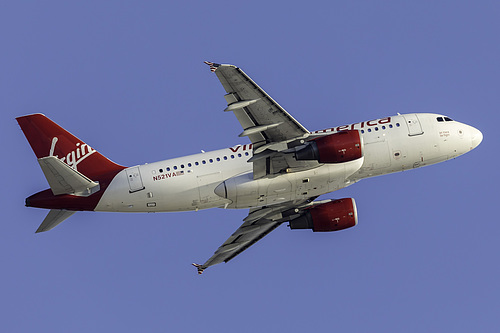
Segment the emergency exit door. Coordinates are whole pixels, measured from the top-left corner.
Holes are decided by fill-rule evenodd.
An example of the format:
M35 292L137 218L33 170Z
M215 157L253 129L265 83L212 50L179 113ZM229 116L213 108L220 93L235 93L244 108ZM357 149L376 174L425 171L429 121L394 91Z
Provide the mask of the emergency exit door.
M140 172L139 167L132 167L125 170L126 172L127 178L129 185L129 192L131 193L139 191L144 189L145 188L143 184Z

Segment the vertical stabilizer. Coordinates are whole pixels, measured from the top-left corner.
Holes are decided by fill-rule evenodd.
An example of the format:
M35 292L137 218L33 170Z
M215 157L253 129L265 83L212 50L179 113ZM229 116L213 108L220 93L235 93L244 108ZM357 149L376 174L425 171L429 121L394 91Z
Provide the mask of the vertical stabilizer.
M82 174L94 180L98 181L101 176L111 173L116 173L125 168L109 160L84 142L73 135L42 114L33 114L16 118L29 143L38 159L50 156L54 156Z

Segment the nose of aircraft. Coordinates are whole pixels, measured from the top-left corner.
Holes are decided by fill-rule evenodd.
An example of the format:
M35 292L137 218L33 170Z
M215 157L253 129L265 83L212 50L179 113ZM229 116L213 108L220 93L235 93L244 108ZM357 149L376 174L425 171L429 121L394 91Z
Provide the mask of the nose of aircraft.
M476 148L482 141L483 139L483 135L478 129L474 128L472 128L472 136L471 134L472 142L472 149Z

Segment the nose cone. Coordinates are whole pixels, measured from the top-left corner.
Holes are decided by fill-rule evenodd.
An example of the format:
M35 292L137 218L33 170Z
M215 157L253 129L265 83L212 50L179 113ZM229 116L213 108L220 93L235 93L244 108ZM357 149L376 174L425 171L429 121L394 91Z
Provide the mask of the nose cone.
M472 142L472 149L476 148L482 141L483 139L483 135L480 131L475 128L472 128L472 136L471 134Z

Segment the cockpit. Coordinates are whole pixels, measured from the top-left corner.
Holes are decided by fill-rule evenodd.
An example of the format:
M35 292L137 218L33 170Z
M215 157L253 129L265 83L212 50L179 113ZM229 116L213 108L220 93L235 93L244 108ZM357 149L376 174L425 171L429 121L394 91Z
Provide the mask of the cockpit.
M444 121L448 122L453 121L451 118L447 117L438 117L436 118L438 122L444 122Z

